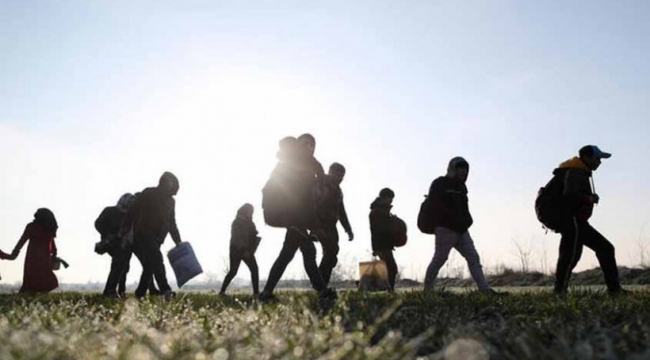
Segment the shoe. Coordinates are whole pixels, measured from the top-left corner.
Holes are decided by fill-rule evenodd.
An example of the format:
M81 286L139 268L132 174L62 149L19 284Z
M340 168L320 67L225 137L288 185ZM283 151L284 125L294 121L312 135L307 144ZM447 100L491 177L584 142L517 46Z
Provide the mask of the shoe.
M279 300L278 299L273 293L264 291L259 294L259 301L265 303L277 302Z
M105 292L101 295L105 298L114 299L119 299L121 298L119 294L116 292Z
M326 300L335 301L337 298L337 293L335 289L331 288L327 288L325 289L320 291L318 295L319 299L322 300Z
M169 290L161 293L163 299L168 300L176 297L176 293L173 291Z
M556 297L560 297L563 298L567 296L568 292L569 291L565 288L561 288L556 286L553 291L553 293Z
M509 293L505 292L500 292L495 290L491 288L483 290L478 290L482 293L492 296L500 297L509 296Z
M620 287L614 290L608 290L608 295L613 298L627 297L633 294L633 292L622 288L623 287Z
M150 289L148 290L150 295L154 296L163 295L163 294L160 290L156 289Z

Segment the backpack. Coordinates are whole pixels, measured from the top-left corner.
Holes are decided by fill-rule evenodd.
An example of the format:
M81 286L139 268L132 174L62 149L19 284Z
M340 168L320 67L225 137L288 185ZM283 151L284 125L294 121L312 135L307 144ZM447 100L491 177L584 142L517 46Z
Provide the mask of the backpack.
M393 240L393 246L398 247L404 246L407 242L407 227L405 222L401 219L395 215L391 215L391 221L390 225L391 233Z
M315 179L308 169L301 168L297 162L291 158L295 143L295 139L281 144L279 155L280 160L272 172L262 191L262 204L264 220L266 224L273 227L286 228L292 227L307 228L313 223L315 215L315 199L314 195L315 185Z
M418 228L422 233L427 234L435 234L435 225L433 208L433 204L431 199L425 194L425 199L422 203L418 214L417 223Z
M564 221L566 212L564 208L563 193L564 188L563 177L556 174L547 184L547 185L539 189L535 203L535 209L538 220L542 223L544 227L558 233Z

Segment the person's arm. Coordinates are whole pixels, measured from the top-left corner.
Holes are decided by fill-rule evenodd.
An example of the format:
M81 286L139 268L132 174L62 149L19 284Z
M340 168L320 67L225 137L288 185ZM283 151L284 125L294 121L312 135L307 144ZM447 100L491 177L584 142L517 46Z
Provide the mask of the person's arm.
M27 225L21 237L16 245L13 250L10 256L12 261L15 258L19 255L20 251L25 244L29 238L29 225Z
M259 233L254 223L255 222L251 222L251 229L250 227L251 232L249 235L250 242L251 246L251 250L253 254L254 254L261 240L261 237L259 237Z
M58 253L58 249L57 249L55 240L53 238L52 240L51 255L52 257L56 257Z
M177 246L182 240L176 223L175 214L175 202L172 198L172 207L170 217L170 224L169 231L173 241L174 241Z
M349 237L349 241L351 241L354 239L354 235L352 231L344 204L343 197L342 193L341 195L340 207L339 209L341 225L342 225Z
M570 169L566 171L564 182L563 196L569 201L567 202L577 208L584 204L592 204L593 202L589 194L581 193L581 189L584 181L589 181L587 176L579 170Z

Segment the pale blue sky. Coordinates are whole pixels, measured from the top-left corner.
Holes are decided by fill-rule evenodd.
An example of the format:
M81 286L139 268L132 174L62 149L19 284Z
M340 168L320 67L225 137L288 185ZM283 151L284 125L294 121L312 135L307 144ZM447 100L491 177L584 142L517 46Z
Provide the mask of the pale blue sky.
M592 221L616 246L619 264L638 264L638 243L650 240L647 225L650 221L648 180L650 93L650 3L643 1L514 2L510 1L329 2L318 4L299 2L232 3L207 1L90 3L83 1L17 1L0 3L0 159L5 173L0 177L0 249L10 251L37 207L46 206L54 211L61 225L58 241L61 254L74 266L58 274L64 282L104 281L110 261L91 252L97 236L92 223L103 207L113 204L123 192L155 185L162 171L171 170L181 179L177 215L182 236L193 244L206 271L222 277L223 260L228 256L229 227L238 206L247 201L259 207L260 190L273 166L277 141L285 135L312 132L318 139L316 155L325 166L336 160L348 166L348 176L343 184L356 241L342 244L341 256L350 262L369 258L368 206L381 187L390 186L397 194L394 211L410 224L410 242L395 254L407 277L422 279L433 252L433 237L421 235L414 224L419 204L432 179L443 174L450 157L464 155L472 166L468 184L475 225L471 230L485 266L517 263L513 242L531 243L539 259L545 247L551 268L557 254L558 235L545 235L536 221L532 205L537 189L549 179L552 169L587 143L595 143L614 154L594 176L602 200ZM261 276L264 280L282 244L282 232L265 226L258 211L255 218L264 239L259 254ZM21 280L24 252L17 262L0 262L4 283ZM287 273L291 277L303 277L299 254ZM596 258L587 250L579 268L594 267ZM136 281L140 271L135 259L130 281ZM239 277L248 279L248 271L242 266Z

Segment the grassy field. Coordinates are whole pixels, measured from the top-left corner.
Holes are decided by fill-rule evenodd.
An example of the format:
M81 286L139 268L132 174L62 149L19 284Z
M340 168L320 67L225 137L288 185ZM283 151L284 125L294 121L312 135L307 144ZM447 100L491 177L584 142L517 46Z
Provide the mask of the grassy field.
M628 296L616 300L594 290L578 290L563 298L557 298L546 291L517 291L506 297L497 297L466 291L430 294L419 291L403 291L391 296L385 293L367 294L352 291L340 292L336 302L323 309L312 292L288 291L279 293L280 302L260 305L245 293L223 298L207 293L183 293L169 301L156 298L139 301L106 300L95 294L61 293L34 297L0 294L0 359L300 359L532 359L650 359L650 292L637 290Z

